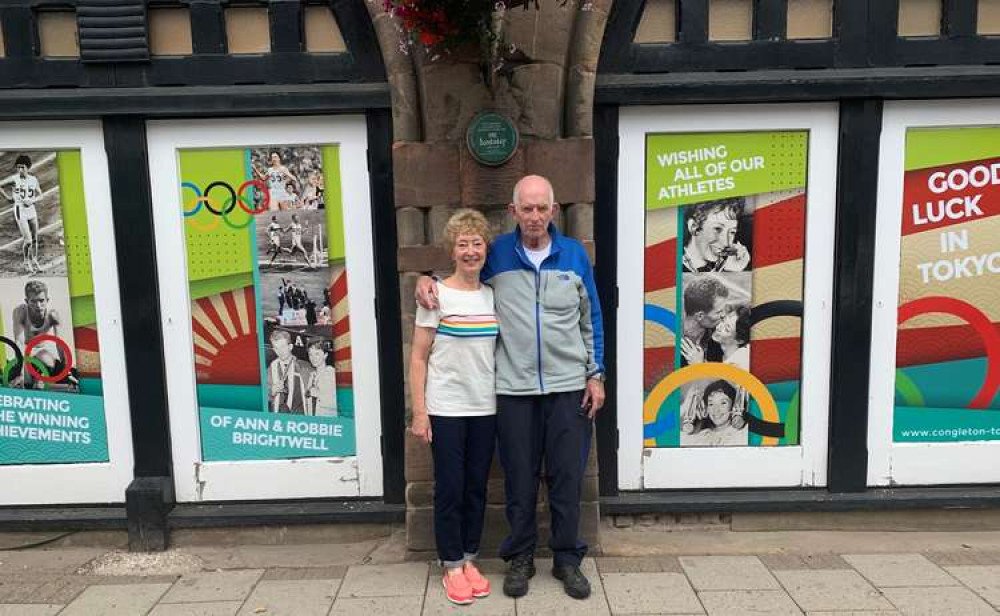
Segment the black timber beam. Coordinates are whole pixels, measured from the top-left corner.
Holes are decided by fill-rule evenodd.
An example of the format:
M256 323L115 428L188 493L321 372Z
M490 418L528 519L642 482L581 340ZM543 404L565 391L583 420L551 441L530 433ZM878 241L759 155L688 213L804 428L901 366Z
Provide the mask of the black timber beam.
M678 35L677 40L682 44L701 44L708 41L709 31L709 0L684 0L679 3Z
M324 524L333 523L399 523L405 521L405 504L389 504L375 500L338 500L334 501L229 503L207 504L178 504L168 516L168 525L170 529L187 528L202 528L244 526Z
M269 24L272 53L296 53L301 52L305 49L304 38L303 3L299 0L271 0L268 8L269 16Z
M360 84L338 83L301 86L223 86L219 87L99 88L80 90L0 90L0 119L63 118L88 118L122 115L138 115L160 118L183 117L207 117L261 115L296 115L347 112L362 109L388 109L390 102L388 86L384 83Z
M0 532L42 532L46 531L65 532L88 530L124 530L126 526L126 510L124 505L109 505L87 506L60 505L41 507L0 507Z
M719 71L751 71L789 68L804 69L829 67L835 65L837 48L832 40L811 40L774 41L766 40L726 43L704 41L686 44L645 44L636 46L631 70L636 73L662 74L668 72Z
M597 451L599 470L599 491L602 496L612 496L618 494L618 470L617 363L616 359L618 304L617 275L617 212L619 137L618 106L599 106L594 108L595 176L594 233L596 257L595 262L595 277L604 320L604 355L606 371L606 404L596 417Z
M393 173L391 156L392 130L390 110L371 110L366 113L368 136L368 161L371 196L371 209L374 234L372 238L375 258L376 318L379 324L377 341L379 362L382 436L381 450L383 467L383 496L385 503L400 504L405 502L404 452L405 414L401 323L397 255L396 214L394 202Z
M942 24L941 33L949 38L970 37L977 36L978 0L944 0L942 7Z
M227 53L227 39L222 5L220 0L190 0L189 7L190 22L193 52L195 55L222 54Z
M365 0L328 0L348 51L354 61L355 68L362 79L370 80L382 80L386 79L383 59L372 21L365 6Z
M753 18L754 39L776 41L785 39L787 31L788 0L755 0Z
M33 12L29 4L25 3L11 3L6 7L0 8L0 27L2 31L6 58L32 58L39 47L36 24Z
M806 490L766 490L664 491L626 492L613 497L600 497L600 508L603 515L657 513L725 512L854 511L883 511L946 508L951 509L983 509L1000 508L1000 486L963 486L959 487L926 487L869 489L859 493L833 493L822 489Z
M646 4L646 0L636 0L632 2L616 2L613 6L606 25L599 60L599 72L626 72L630 71L634 61L633 57L635 45L633 41Z
M815 101L859 98L924 99L1000 96L1000 66L943 66L938 67L889 68L873 69L787 70L728 73L683 73L646 75L606 74L598 76L595 94L595 105L648 105L706 103Z
M862 492L867 487L869 388L871 335L878 193L879 151L883 103L877 99L859 99L841 102L840 111L836 220L834 231L834 251L833 326L830 383L830 405L827 483L831 492Z
M107 153L119 278L125 358L129 366L143 366L143 371L129 371L128 392L134 464L134 479L125 492L130 549L136 551L159 551L167 548L166 514L173 505L172 460L157 271L147 151L145 121L136 115L104 118L105 149Z

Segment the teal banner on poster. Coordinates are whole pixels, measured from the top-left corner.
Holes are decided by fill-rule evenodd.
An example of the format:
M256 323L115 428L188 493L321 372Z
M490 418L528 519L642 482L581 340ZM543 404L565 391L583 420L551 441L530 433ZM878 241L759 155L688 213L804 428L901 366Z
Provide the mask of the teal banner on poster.
M314 457L339 457L355 455L355 431L353 418L321 417L202 407L200 413L203 461L263 460Z
M1000 410L990 409L968 409L895 406L893 433L895 442L951 442L974 441L993 441L1000 440Z
M65 394L52 392L4 389L0 391L0 465L25 464L108 462L108 451L103 402L102 397L77 394Z

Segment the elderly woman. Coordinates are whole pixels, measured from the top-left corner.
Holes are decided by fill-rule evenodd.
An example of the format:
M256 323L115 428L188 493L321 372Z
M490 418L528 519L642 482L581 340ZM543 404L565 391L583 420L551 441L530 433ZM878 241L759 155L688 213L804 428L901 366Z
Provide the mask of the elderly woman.
M490 582L482 576L475 563L484 521L487 479L495 446L495 416L494 353L498 329L491 287L479 283L480 272L484 265L490 240L489 224L480 212L464 209L452 215L445 228L445 244L454 263L454 274L437 282L439 303L434 311L417 306L409 374L413 414L411 430L415 436L431 446L434 465L434 525L438 555L444 568L442 580L448 600L457 604L467 604L490 593Z
M745 413L749 399L745 390L721 379L709 383L704 389L696 385L688 390L681 408L681 426L680 446L744 446L748 444L748 436Z
M741 272L749 269L751 258L749 250L738 241L740 220L746 208L745 198L732 198L690 205L684 208L684 249L682 262L684 272Z

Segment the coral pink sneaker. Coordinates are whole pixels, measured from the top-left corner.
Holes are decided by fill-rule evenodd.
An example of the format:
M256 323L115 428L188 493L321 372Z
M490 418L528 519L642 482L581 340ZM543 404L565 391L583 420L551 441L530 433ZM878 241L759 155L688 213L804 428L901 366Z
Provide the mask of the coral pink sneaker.
M489 596L491 589L489 580L482 575L475 565L470 562L466 562L464 566L464 575L466 579L471 586L472 594L475 598L483 598Z
M447 571L443 574L442 583L445 589L447 599L451 602L458 605L466 605L474 602L473 589L463 573L451 574Z

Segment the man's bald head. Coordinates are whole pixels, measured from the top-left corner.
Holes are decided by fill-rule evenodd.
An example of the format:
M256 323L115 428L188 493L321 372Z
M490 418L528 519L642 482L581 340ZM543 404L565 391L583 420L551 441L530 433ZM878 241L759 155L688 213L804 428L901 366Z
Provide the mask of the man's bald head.
M548 203L551 204L555 203L553 187L548 179L539 175L528 175L521 178L515 185L512 196L512 204L517 205L520 201L522 192L529 191L533 192L541 190L547 191L548 199Z
M513 201L507 208L514 219L521 232L521 240L527 248L538 249L547 245L549 238L548 228L558 210L558 204L555 203L552 185L546 178L538 175L528 175L519 180L513 190Z

